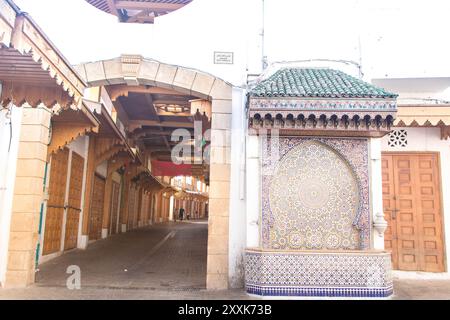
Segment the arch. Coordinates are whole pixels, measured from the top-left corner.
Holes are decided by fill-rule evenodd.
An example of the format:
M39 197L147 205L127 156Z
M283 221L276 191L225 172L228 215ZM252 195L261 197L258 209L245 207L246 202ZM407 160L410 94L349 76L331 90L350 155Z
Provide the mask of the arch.
M209 225L208 246L207 288L212 290L221 289L228 289L228 257L229 250L228 245L230 198L231 164L231 147L232 103L232 85L223 80L208 73L194 69L160 62L137 55L123 55L117 58L85 63L74 67L85 81L89 87L95 87L117 85L124 85L124 87L157 87L195 96L199 98L211 101L212 109L212 137L210 153L217 156L211 156L210 173ZM226 267L222 264L226 260Z
M105 86L123 84L133 86L152 86L170 89L184 93L190 94L206 100L231 100L232 96L232 85L225 81L208 73L194 69L170 64L163 63L153 59L148 59L138 55L123 55L120 57L112 59L86 63L75 66L75 69L85 81L89 87Z
M274 222L271 233L271 248L275 249L279 248L289 250L295 249L306 250L312 249L331 250L356 250L360 248L360 232L354 223L359 214L360 208L360 183L358 177L349 161L336 149L321 141L313 139L308 139L290 148L282 157L277 165L270 183L268 201L268 206ZM320 238L320 243L314 244L313 238L306 236L319 227L316 220L317 215L321 216L324 224L316 240ZM335 165L324 165L323 169L317 170L314 152L323 156L328 161ZM349 205L344 216L332 214L339 211L343 203ZM292 212L311 214L302 217L300 223ZM328 237L335 239L337 244L327 244L324 239ZM296 241L290 247L290 240L284 237L289 236L295 236ZM344 173L334 176L334 170L336 166L342 169L337 171ZM317 193L317 198L311 198L307 196L311 192ZM294 166L304 156L303 165ZM310 165L316 168L311 171L305 169ZM350 189L354 190L354 194L347 193ZM289 227L285 230L286 220ZM284 201L289 204L279 205ZM286 192L287 183L290 190ZM289 230L296 230L289 234Z

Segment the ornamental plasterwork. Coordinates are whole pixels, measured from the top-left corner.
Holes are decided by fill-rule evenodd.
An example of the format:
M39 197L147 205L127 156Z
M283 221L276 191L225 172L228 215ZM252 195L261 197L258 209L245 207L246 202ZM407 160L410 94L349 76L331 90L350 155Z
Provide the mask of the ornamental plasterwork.
M370 224L368 166L368 141L364 139L300 138L285 138L281 137L278 145L269 138L263 148L263 163L262 230L263 248L284 250L321 249L339 250L366 249L370 246L369 228ZM274 162L272 148L278 148L280 160Z
M281 99L258 99L252 98L250 101L250 109L253 110L259 109L266 110L274 110L278 111L285 110L300 110L304 111L311 110L318 110L329 111L333 110L342 111L360 111L364 110L369 111L382 111L395 113L397 110L397 103L393 100L387 100L383 99L377 100L353 99L341 99L337 100L329 99Z
M385 99L279 99L251 98L249 104L249 111L250 127L254 129L264 129L283 128L303 130L308 129L334 131L365 131L370 132L374 135L382 136L389 132L395 120L397 109L396 100Z

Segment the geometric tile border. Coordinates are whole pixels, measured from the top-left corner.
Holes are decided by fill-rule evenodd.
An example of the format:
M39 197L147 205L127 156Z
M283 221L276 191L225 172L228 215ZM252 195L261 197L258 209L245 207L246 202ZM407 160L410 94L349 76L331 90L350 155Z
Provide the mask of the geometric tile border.
M247 250L245 262L246 280L246 290L250 294L265 296L334 297L375 298L385 298L393 295L393 284L391 258L391 254L387 252L365 251L320 252L308 251L267 251L256 249L254 250Z

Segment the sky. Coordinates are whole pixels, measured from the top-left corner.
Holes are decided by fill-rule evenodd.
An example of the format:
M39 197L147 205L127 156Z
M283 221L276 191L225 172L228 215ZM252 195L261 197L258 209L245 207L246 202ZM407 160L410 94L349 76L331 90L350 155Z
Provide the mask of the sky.
M446 0L265 0L265 50L269 63L316 59L345 60L361 63L365 78L442 77L450 77L450 39L448 35L450 30L450 1ZM261 73L262 57L261 35L263 27L262 0L196 0L182 9L157 19L154 25L119 24L115 17L98 10L82 0L15 0L21 9L31 15L72 64L116 57L123 53L138 54L164 62L195 68L214 74L239 86L246 81L246 73ZM213 61L214 51L234 52L235 65L215 65ZM306 64L313 65L325 64L316 60ZM345 66L357 72L355 66Z

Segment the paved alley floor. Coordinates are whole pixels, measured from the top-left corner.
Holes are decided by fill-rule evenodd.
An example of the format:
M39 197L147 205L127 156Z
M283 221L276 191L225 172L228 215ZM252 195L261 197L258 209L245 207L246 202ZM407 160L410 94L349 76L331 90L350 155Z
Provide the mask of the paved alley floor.
M207 221L196 221L198 222L174 223L167 223L114 236L106 240L96 242L89 246L86 251L77 250L64 255L40 266L36 278L37 286L44 287L61 287L66 288L66 281L69 276L66 272L69 266L78 266L81 271L81 288L102 289L138 289L157 290L161 289L182 291L191 290L200 290L206 288L207 235Z
M208 224L205 220L180 223L167 223L114 236L106 240L95 242L85 251L75 250L40 266L36 276L37 283L26 289L0 289L0 299L77 299L86 300L90 299L149 300L157 299L174 300L239 300L250 299L243 290L232 290L213 292L206 292L207 233ZM405 280L396 279L395 284L395 299L450 299L450 280ZM66 272L69 266L78 266L81 271L81 290L69 290L66 283L69 276Z

